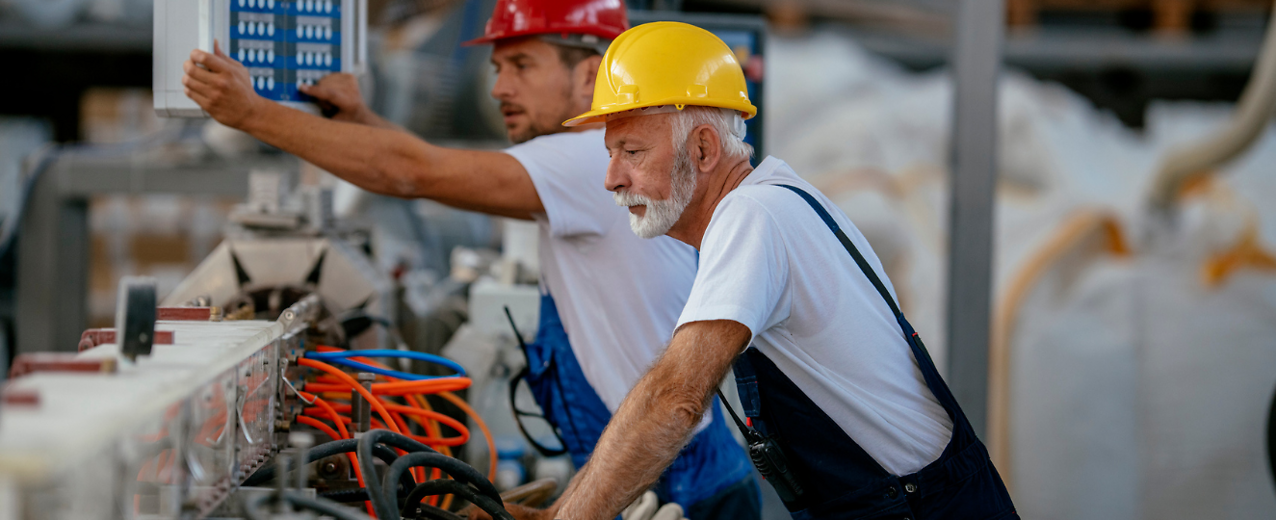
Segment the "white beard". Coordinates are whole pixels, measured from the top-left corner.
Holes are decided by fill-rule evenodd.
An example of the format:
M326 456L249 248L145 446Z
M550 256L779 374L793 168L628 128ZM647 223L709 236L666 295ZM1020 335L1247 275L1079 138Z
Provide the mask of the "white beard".
M649 239L666 234L680 218L693 197L696 184L696 177L693 164L690 159L689 154L684 148L675 156L675 164L671 173L671 196L667 199L658 200L625 191L614 192L613 196L618 206L626 207L642 205L646 207L645 215L641 216L630 212L630 227L639 238Z

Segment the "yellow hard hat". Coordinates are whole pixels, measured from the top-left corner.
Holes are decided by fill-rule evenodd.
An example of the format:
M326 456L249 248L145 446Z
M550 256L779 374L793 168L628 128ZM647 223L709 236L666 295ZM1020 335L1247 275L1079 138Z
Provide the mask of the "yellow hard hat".
M757 108L750 103L744 75L737 58L726 44L712 33L696 26L677 22L654 22L634 27L624 32L612 42L602 60L597 77L591 110L563 123L566 127L604 121L607 115L640 108L673 105L680 109L687 105L719 107L737 110L746 114L745 119L755 116Z

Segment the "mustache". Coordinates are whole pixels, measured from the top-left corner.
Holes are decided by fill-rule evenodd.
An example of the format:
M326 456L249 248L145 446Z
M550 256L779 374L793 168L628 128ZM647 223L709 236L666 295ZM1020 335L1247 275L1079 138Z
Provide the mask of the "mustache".
M622 207L639 206L649 206L658 201L648 197L626 191L618 191L613 193L613 197L617 205Z
M513 112L526 112L526 110L523 106L508 102L501 102L499 108L502 113Z

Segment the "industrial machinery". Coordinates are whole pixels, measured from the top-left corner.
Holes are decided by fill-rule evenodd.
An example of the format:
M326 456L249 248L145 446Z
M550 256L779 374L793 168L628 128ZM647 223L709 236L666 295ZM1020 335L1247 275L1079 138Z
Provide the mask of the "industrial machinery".
M35 353L18 356L0 396L0 520L167 518L294 518L294 507L340 518L367 518L362 509L382 517L451 518L462 503L471 503L496 518L508 518L495 486L496 456L481 472L450 456L472 439L464 420L484 432L473 451L494 454L492 437L484 422L456 392L472 385L462 365L442 357L406 350L394 331L394 282L370 264L365 234L334 222L329 191L310 186L290 193L284 173L263 171L250 174L250 199L233 210L224 242L161 303L153 280L126 278L121 284L115 328L85 330L76 353ZM533 505L548 498L559 487L553 481L533 483L506 494ZM423 363L436 366L446 375L423 376L406 371ZM442 413L444 405L461 412L459 417Z
M328 333L327 344L342 344L348 342L346 325L353 317L385 323L393 320L395 310L392 281L372 265L367 254L367 239L361 230L338 227L332 214L332 192L326 189L308 186L289 194L285 173L261 171L250 174L249 200L232 211L225 239L165 300L164 305L176 306L204 296L204 304L218 307L231 317L274 319L287 307L309 295L316 295L322 304L318 328ZM381 334L371 334L366 347L383 347L389 345L384 326Z
M11 381L0 394L0 520L242 517L262 518L293 514L292 506L340 518L367 518L355 507L378 511L380 518L405 517L454 518L446 509L459 497L499 518L508 518L488 472L479 471L450 456L450 449L468 442L470 433L459 421L433 410L425 396L436 396L470 410L453 392L471 384L461 366L435 356L392 350L349 351L320 344L326 333L316 328L324 311L321 296L309 293L282 311L277 319L232 319L213 306L156 307L154 282L126 279L122 287L116 329L86 330L78 354L45 353L21 356L14 365ZM398 371L370 358L415 358L437 363L455 372L449 376L428 378ZM554 490L539 482L533 499L543 500ZM288 460L305 460L314 471L290 466ZM331 441L316 445L305 432ZM278 484L274 491L253 486Z

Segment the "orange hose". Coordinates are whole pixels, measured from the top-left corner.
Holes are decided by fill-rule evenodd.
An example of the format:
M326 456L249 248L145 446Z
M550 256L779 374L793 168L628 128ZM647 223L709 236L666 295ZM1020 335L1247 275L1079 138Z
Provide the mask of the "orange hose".
M299 423L307 425L318 429L328 436L333 440L340 440L342 439L336 431L319 420L305 416L297 416L296 419Z
M419 413L411 408L382 401L382 405L388 408L392 406L397 407L393 416L404 432L410 431L398 413L405 413L425 428L429 437L406 434L418 441L438 447L444 456L451 456L450 444L459 437L443 438L438 422L442 421L465 438L455 445L463 444L470 436L468 429L457 421L443 414L437 414L420 394L469 388L471 381L467 378L446 378L421 381L403 381L389 376L378 376L391 383L371 385L375 394L403 396L423 413ZM322 392L337 392L351 387L340 383L352 381L345 373L337 374L324 370L330 375L322 375L316 378L317 384L307 384L307 388ZM488 479L495 478L495 451L494 442L481 419L461 401L463 409L472 416L484 431L493 463ZM383 368L389 368L379 362L363 357L352 357L351 360ZM315 349L320 352L345 351L343 349L319 344ZM449 508L454 498L451 494L444 496L443 509ZM436 467L432 472L431 478L441 478L441 473ZM431 505L438 505L438 496L430 498ZM423 472L417 474L418 480L425 481ZM452 399L458 398L449 394Z
M407 406L390 403L383 403L387 410L404 414L427 417L437 420L460 434L455 437L434 436L430 442L448 446L455 446L454 442L462 443L468 440L470 436L469 430L460 422L442 413L423 410ZM342 414L351 410L351 405L332 405L333 409L346 424L353 421ZM303 409L306 415L318 415L325 411L316 407ZM427 437L416 436L422 438L431 438Z
M458 446L468 441L470 437L469 431L458 421L438 412L427 411L401 405L387 405L388 409L399 411L406 414L433 418L459 433L459 436L449 437L442 437L441 434L423 438L431 439L428 441L421 441L427 444L434 444L442 446Z
M483 433L486 438L490 459L488 480L495 480L497 465L497 451L494 443L494 439L486 424L482 419L464 400L449 392L440 392L438 395L460 408L472 419Z
M424 423L419 416L412 416L413 420L425 427L429 436L442 437L437 422L429 417ZM405 394L409 402L416 407L428 411L433 411L426 400L419 395L411 394ZM381 368L389 368L388 366L371 359L363 357L352 358L353 360ZM339 352L346 350L336 347L318 344L315 349L320 352ZM327 375L321 375L315 381L324 383L341 382L337 378ZM386 376L378 376L392 382L400 381L399 379ZM450 448L447 453L450 457Z
M382 418L391 431L402 434L388 412L381 404L380 400L351 377L338 369L328 364L309 359L303 357L298 359L299 365L324 371L345 381L349 387L359 392Z
M297 393L304 399L308 399L312 401L326 412L326 413L335 424L343 439L347 439L351 438L347 429L341 420L341 416L337 414L331 405L324 400L314 395L301 391ZM347 457L355 474L360 487L366 487L358 462L357 456L352 453L346 453ZM365 500L365 507L368 511L370 516L375 517L375 513L370 502Z
M425 399L420 394L409 394L405 396L410 405L420 410L428 412L433 412L433 410ZM435 419L426 419L420 416L412 415L411 418L418 423L425 421L422 426L426 428L428 434L432 436L440 436L438 425Z
M325 415L324 410L316 407L308 408L304 410L305 415L314 416ZM353 423L353 420L349 417L342 415L338 415L338 419L344 424L348 424Z
M437 438L442 438L441 431L437 421L433 419L425 418L414 414L409 416L415 421L419 423L424 420L424 426L428 435ZM424 412L434 412L426 400L422 395L414 394L408 394L405 397L412 406ZM453 495L449 494L444 496L441 507L446 510L449 510L453 500ZM437 448L441 454L451 457L452 455L451 449L446 445L438 445ZM439 478L443 475L438 468L433 468L431 475L432 480ZM433 501L438 497L431 497L432 500L431 505L436 505ZM465 432L468 437L468 430Z
M382 406L386 408L390 413L395 423L399 428L401 432L408 433L410 430L407 424L404 420L401 414L393 410L391 404L384 401L382 401Z
M463 377L450 377L448 378L413 381L399 381L387 383L375 383L371 385L373 394L399 396L414 394L430 394L447 391L462 390L471 387L471 379ZM349 389L345 384L335 383L306 383L306 390L313 392L338 392ZM305 360L313 363L313 360Z
M352 361L360 362L382 368L388 368L387 366L371 359L363 357L351 357ZM426 427L428 435L436 438L440 438L437 425L431 421L422 425ZM398 413L393 413L394 418L400 428L404 432L411 431ZM339 383L340 379L330 375L328 376L320 376L316 381L330 384L335 380ZM318 345L317 350L321 352L326 352L343 351L343 349L322 345ZM425 471L418 468L413 470L418 480L423 481L426 479ZM378 378L392 382L400 382L400 379L387 376L378 376ZM441 472L435 468L432 472L433 478L440 478ZM447 383L442 385L438 385L440 388L453 386L462 383ZM409 434L409 436L414 438L421 442L425 442L421 437ZM432 505L438 505L434 502L438 498L432 498ZM446 455L450 456L450 450L446 450L449 452Z

